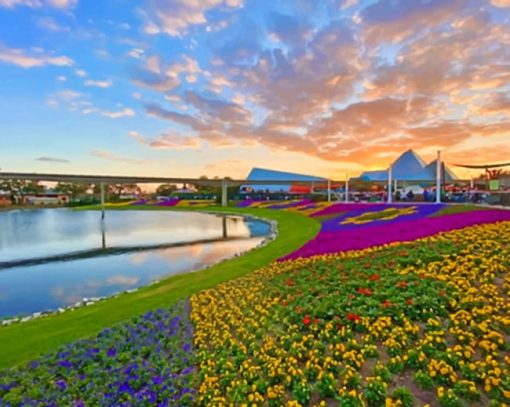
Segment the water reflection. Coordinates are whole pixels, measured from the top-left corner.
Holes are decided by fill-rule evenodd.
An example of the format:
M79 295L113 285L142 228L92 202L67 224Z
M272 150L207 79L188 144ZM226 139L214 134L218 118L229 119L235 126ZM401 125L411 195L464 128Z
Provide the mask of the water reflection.
M105 221L101 221L98 211L75 211L63 209L40 209L38 210L21 210L0 212L0 262L39 257L53 256L89 250L122 247L145 246L207 240L216 238L260 236L267 234L268 228L261 232L257 229L265 225L234 216L219 216L194 212L112 211Z
M99 254L92 257L69 261L48 262L41 264L0 269L0 317L20 315L72 305L86 297L110 296L114 293L146 285L154 281L173 275L199 269L230 257L237 253L251 249L263 239L261 235L269 230L268 226L259 222L230 216L204 218L204 234L198 233L198 224L191 222L196 234L187 231L180 233L186 229L184 213L177 213L178 217L172 216L172 223L162 215L159 219L142 216L134 222L126 212L115 213L103 224L96 218L96 229L85 226L76 226L81 230L95 230L94 235L97 240L92 250ZM123 222L140 225L144 220L152 224L159 222L166 224L164 235L158 227L156 234L151 236L148 229L142 225L137 234L130 233L132 240L122 236L122 231L126 230L120 217L113 219L119 215L125 216ZM131 245L140 242L153 242L155 236L168 238L176 246L161 248L156 241L154 246L149 246L149 250ZM14 249L12 243L5 245L5 234L0 232L1 251L0 261L6 258L5 251L19 255L22 248ZM40 254L43 248L50 248L50 254L55 253L55 249L64 250L65 246L61 241L58 245L33 244L38 248L33 251ZM101 254L111 254L116 245L127 243L131 246L123 249L132 251L106 256ZM190 245L186 239L204 236L214 240ZM77 221L91 222L87 213L85 217L80 216ZM26 244L21 242L21 246L32 255ZM87 234L85 239L88 245L91 234ZM24 234L17 231L17 240ZM59 234L54 232L48 232L52 237ZM71 239L71 248L80 247L73 244ZM64 219L71 220L66 213ZM20 224L19 218L14 224ZM34 230L41 230L36 225ZM148 239L140 239L143 235ZM82 241L81 248L86 245Z

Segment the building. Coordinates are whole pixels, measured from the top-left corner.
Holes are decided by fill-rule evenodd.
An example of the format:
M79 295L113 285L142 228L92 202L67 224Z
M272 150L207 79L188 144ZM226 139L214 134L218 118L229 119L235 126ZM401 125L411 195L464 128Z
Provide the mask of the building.
M399 181L411 181L427 183L435 182L436 178L436 173L437 159L428 164L417 154L412 150L407 150L391 164L392 170L392 179ZM381 182L388 182L388 169L384 170L370 171L363 172L359 178L364 181ZM443 162L442 175L442 179L448 182L452 182L458 179L454 174Z
M253 181L313 181L318 183L315 186L309 183L303 184L289 182L289 184L254 184L241 186L240 192L244 194L253 193L276 193L299 194L305 194L313 192L314 187L323 187L327 181L325 178L293 173L255 167L250 172L246 180Z
M52 191L43 192L35 194L23 195L23 203L29 205L63 205L69 203L70 200L69 195Z
M7 206L11 205L10 195L8 192L4 191L0 191L0 206Z

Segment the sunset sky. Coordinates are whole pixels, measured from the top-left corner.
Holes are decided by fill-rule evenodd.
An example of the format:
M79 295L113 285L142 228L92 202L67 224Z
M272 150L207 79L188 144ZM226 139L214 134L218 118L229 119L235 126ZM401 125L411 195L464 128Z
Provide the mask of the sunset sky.
M288 0L0 0L0 170L12 171L173 176L230 176L243 179L253 165L341 179L365 170L383 168L410 147L429 161L439 148L448 163L510 162L510 0ZM470 171L456 170L461 177L470 177Z

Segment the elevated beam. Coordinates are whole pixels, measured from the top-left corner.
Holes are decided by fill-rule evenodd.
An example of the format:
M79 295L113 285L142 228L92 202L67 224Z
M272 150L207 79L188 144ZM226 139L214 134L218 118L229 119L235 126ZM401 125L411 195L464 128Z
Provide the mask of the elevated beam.
M82 175L70 174L30 173L6 172L0 172L0 179L34 180L42 181L59 182L93 183L98 184L103 181L106 184L111 184L134 183L138 184L149 183L164 183L187 184L199 184L221 186L223 179L217 179L184 178L174 177L151 177L129 176ZM284 185L293 184L312 185L318 181L310 181L287 179L289 180L253 180L227 179L230 186L265 184L263 185ZM332 183L342 183L345 181L335 180L331 180ZM322 182L328 181L324 179Z

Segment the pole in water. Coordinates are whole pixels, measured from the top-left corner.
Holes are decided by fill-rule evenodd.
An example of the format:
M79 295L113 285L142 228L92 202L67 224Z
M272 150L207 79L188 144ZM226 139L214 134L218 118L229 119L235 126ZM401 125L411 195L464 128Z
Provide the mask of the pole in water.
M104 184L102 181L100 184L101 202L101 220L104 220L105 216L105 189Z
M228 237L227 230L227 217L224 215L222 218L222 228L223 234L222 234L224 239L226 239Z

